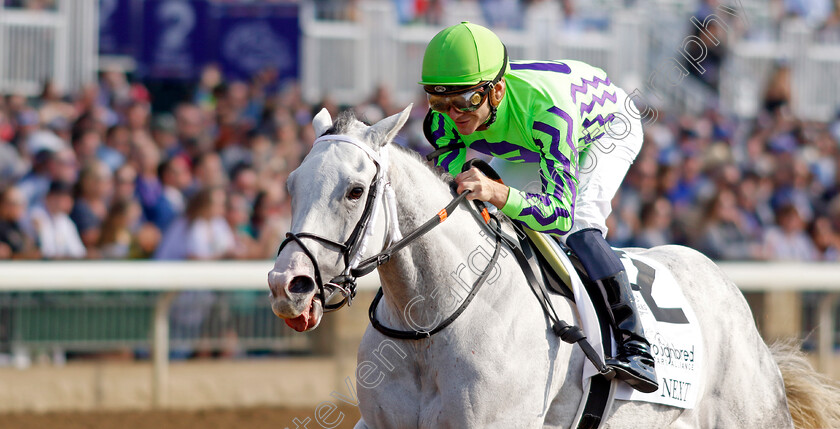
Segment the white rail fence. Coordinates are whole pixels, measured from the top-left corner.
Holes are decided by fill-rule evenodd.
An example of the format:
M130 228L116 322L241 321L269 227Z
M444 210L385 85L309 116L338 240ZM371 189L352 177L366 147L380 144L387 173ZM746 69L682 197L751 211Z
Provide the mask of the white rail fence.
M37 95L41 90L45 81L51 80L64 91L76 91L86 84L95 81L98 64L98 0L56 0L56 10L30 10L4 7L0 1L0 93L10 93L30 96Z
M149 291L158 292L150 330L153 340L152 360L153 364L153 406L165 405L165 388L167 384L170 337L169 328L169 314L171 303L177 292L193 290L240 291L267 291L267 274L272 266L272 261L234 262L165 262L138 261L134 262L9 262L0 264L0 293L16 292L121 291ZM818 306L819 333L818 350L821 362L829 362L833 355L833 345L836 335L833 328L837 315L833 313L840 301L840 264L756 263L720 263L722 268L744 292L815 291L829 292ZM360 279L359 289L370 291L378 287L378 280L374 275Z

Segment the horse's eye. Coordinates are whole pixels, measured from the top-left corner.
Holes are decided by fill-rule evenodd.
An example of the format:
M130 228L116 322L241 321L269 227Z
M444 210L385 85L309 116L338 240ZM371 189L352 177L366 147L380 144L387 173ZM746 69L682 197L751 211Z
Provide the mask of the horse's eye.
M356 200L360 198L363 194L365 190L361 187L353 187L348 194L348 198L352 200Z

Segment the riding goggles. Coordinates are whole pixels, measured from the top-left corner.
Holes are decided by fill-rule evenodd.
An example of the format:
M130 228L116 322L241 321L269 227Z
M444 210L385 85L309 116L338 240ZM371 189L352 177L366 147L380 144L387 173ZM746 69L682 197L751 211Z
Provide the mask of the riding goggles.
M444 95L427 93L429 105L432 110L441 113L448 113L451 107L461 112L474 112L483 103L492 85L492 82L488 82L477 88L456 94Z

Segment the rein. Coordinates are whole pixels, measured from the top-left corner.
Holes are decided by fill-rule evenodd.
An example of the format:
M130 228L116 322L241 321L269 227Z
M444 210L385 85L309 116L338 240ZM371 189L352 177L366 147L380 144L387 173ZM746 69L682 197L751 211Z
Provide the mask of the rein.
M486 208L482 207L481 213L483 218L488 225L491 218L496 222L496 229L491 228L495 234L496 243L494 252L485 268L473 284L469 293L454 312L445 320L429 331L417 330L396 330L382 325L376 318L376 309L383 296L383 291L380 287L369 308L369 319L373 327L386 336L399 339L418 340L428 338L447 327L459 317L467 307L485 282L498 260L503 240L500 222L495 216L489 215ZM465 191L452 202L460 202L469 191ZM427 224L436 220L432 218ZM424 231L416 236L421 235L428 231ZM436 224L427 229L432 229ZM447 208L453 205L451 202ZM447 217L449 213L447 209L446 213ZM440 222L444 221L445 215ZM439 214L445 212L442 210Z
M278 255L289 242L293 241L299 245L313 264L316 282L324 312L334 311L351 304L357 289L356 279L370 273L379 266L389 262L392 255L445 221L471 191L467 190L456 196L436 215L405 236L401 236L397 222L394 192L387 178L388 160L386 146L378 154L362 142L349 136L325 135L316 139L315 143L322 141L338 141L352 144L363 150L375 163L377 171L370 185L362 215L347 240L342 243L307 232L296 233L288 232L278 251ZM486 267L473 284L470 292L457 309L445 320L429 331L396 330L382 325L376 318L376 309L384 294L381 287L371 303L368 314L372 326L382 334L397 339L417 340L428 338L444 329L456 320L464 311L485 282L497 262L503 242L511 249L555 334L565 342L580 345L586 356L602 374L611 379L614 374L600 359L591 346L580 328L559 319L543 284L538 281L521 248L502 235L499 218L490 215L482 203L473 201L488 228L492 218L495 222L495 228L491 227L496 239L495 250ZM318 264L313 254L303 243L302 238L307 238L338 249L345 262L345 270L324 285ZM381 201L385 193L386 213L391 244L377 254L358 262L365 249L367 240L372 234L371 225L376 217L375 208ZM475 166L491 179L500 181L498 174L485 162L475 159L465 164L465 170ZM336 293L340 293L344 298L336 304L327 304ZM326 297L325 286L335 290Z
M324 312L336 311L345 305L351 305L357 289L356 279L370 273L380 265L388 262L393 254L428 232L445 220L465 198L469 190L462 193L456 197L433 217L407 235L401 236L397 219L394 192L387 178L388 159L386 146L378 153L362 142L349 136L333 135L324 135L315 140L315 144L322 141L336 141L349 143L363 150L378 168L369 188L363 213L347 240L343 243L311 233L305 232L298 233L288 232L277 253L278 257L284 247L292 241L298 244L313 264L315 280ZM325 245L337 248L345 263L345 268L341 274L324 283L320 273L319 265L313 254L301 240L305 238L313 240ZM379 253L363 260L359 261L366 248L366 242L373 232L371 226L376 220L376 207L384 200L386 211L387 228L390 233L390 245ZM343 296L342 300L334 305L328 303L338 292ZM485 222L489 222L490 216L482 205L481 212ZM332 288L333 292L327 296L326 288Z

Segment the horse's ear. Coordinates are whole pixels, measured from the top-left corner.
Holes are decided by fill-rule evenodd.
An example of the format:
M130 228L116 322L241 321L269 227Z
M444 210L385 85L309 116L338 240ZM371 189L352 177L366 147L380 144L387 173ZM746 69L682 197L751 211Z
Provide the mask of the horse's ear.
M332 125L332 120L328 111L326 108L322 108L315 116L312 123L316 136L321 137Z
M368 140L373 140L376 147L381 147L394 139L394 138L407 121L413 105L413 102L401 112L384 119L371 126L367 132L368 136L375 137Z

